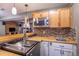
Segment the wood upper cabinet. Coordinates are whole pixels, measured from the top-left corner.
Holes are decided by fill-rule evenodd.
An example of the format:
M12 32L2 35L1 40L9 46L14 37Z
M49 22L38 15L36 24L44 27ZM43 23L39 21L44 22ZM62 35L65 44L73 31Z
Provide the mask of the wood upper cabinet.
M49 24L49 27L59 27L59 11L57 10L50 10L49 13L49 22L48 20Z
M43 17L48 17L48 11L42 11L41 13L40 11L40 16Z
M33 12L32 14L33 18L40 18L40 12Z
M39 11L37 12L33 12L32 14L33 18L39 18L48 17L48 11Z
M60 18L59 17L60 23L60 27L71 27L71 8L61 8L59 12L59 16Z
M71 27L71 22L72 24L71 17L71 7L66 7L64 8L57 9L55 10L43 11L33 12L32 14L33 18L39 18L48 17L48 26L53 28L54 27Z
M67 8L62 8L55 10L50 10L49 13L49 27L71 27L71 8L69 7L65 7Z

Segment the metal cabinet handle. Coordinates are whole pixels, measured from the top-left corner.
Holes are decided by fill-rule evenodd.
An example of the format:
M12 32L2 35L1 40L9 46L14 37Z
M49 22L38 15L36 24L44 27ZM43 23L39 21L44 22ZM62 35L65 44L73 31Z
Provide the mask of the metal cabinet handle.
M60 50L60 54L63 55L64 54L64 50Z
M61 45L60 45L60 47L65 47Z
M49 42L49 45L52 45L52 42Z

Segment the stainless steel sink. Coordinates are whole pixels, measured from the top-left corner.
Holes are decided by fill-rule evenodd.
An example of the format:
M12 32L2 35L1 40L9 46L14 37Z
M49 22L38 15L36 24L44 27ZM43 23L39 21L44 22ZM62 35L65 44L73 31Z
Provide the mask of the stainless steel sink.
M60 41L66 41L65 37L62 37L60 36L55 38L57 39L55 40Z
M3 47L2 45L2 49L4 49L15 53L19 53L23 55L25 55L37 42L30 41L26 41L25 43L22 41L18 41L20 42L10 43L5 43Z

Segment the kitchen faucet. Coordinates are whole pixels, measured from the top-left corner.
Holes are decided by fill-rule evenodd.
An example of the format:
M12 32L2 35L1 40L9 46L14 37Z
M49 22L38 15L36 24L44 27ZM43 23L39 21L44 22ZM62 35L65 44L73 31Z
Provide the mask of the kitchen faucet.
M24 36L23 37L23 41L22 45L25 46L26 44L26 40L28 39L27 32L27 28L30 28L30 23L29 25L28 17L25 17L24 25L23 28L23 32Z

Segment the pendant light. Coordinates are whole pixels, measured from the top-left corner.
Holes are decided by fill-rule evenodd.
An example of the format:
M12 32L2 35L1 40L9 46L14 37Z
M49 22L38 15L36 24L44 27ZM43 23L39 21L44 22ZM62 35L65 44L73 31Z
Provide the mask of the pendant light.
M12 15L16 15L17 14L17 10L15 6L15 4L14 2L12 9Z

